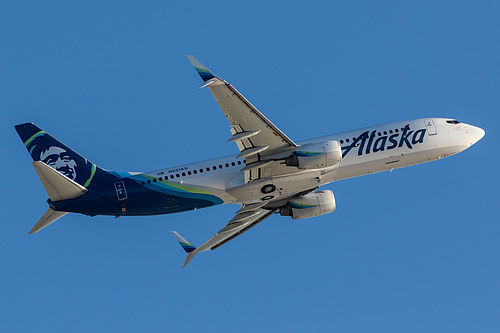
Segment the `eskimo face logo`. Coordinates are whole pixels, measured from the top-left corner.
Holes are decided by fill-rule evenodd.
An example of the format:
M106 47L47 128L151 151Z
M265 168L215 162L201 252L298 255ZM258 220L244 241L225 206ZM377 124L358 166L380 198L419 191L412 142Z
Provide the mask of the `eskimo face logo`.
M40 160L51 167L60 172L69 178L75 180L77 175L76 172L76 162L71 158L66 150L62 148L56 146L52 146L40 154Z

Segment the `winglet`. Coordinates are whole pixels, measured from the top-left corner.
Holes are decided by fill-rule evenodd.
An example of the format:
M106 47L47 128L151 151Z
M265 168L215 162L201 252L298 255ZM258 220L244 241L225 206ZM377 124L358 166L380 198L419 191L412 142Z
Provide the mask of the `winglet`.
M174 236L179 243L187 253L189 253L195 250L197 248L175 231L170 231Z
M197 252L195 251L196 247L188 241L175 231L169 231L171 232L182 247L188 254L188 255L185 262L183 266L183 268L188 264Z
M191 55L186 55L191 63L195 68L198 73L203 80L205 82L206 82L216 77L215 76L215 75L205 66L193 56Z

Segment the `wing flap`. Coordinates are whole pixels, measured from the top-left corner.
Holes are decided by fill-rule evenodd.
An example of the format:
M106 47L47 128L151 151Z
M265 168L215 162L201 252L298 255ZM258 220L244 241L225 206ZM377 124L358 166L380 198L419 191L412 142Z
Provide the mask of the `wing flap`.
M192 56L187 56L198 73L205 83L203 86L207 86L216 100L230 124L230 129L233 136L227 142L235 142L240 152L237 158L245 158L247 165L253 163L263 161L268 161L267 156L273 156L298 146L289 138L268 119L240 93L230 84L215 75L204 65ZM274 176L294 172L294 169L287 169L283 167L275 166L273 162L271 167L269 164L263 165L255 164L250 168L241 170L245 173L245 182L249 182L255 180L268 177L267 172L262 172L264 167L271 168Z
M267 218L274 214L275 210L262 210L262 211L248 219L237 222L232 223L227 225L216 234L212 237L206 242L194 251L201 252L209 250L214 250L240 235L249 230Z
M170 231L188 254L183 267L187 265L197 253L209 250L214 250L249 230L275 213L277 210L266 210L255 207L257 206L252 206L252 208L258 208L253 211L249 209L243 212L238 214L223 228L202 245L198 247L194 247L191 243L174 231ZM237 219L244 214L248 214L242 219Z
M220 84L213 84L208 87L224 113L234 131L233 136L243 132L250 132L261 131L252 137L241 139L247 141L247 149L253 147L269 145L269 149L265 153L269 155L298 146L290 139L260 112L230 84L218 79Z

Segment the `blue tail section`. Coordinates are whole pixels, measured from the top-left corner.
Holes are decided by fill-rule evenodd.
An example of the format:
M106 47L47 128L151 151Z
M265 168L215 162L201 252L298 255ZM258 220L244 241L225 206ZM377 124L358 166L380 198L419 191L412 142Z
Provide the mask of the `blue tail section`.
M102 169L74 151L32 123L27 123L14 126L17 132L34 161L41 161L50 166L79 184L87 188L107 182L115 181L117 177L106 170Z

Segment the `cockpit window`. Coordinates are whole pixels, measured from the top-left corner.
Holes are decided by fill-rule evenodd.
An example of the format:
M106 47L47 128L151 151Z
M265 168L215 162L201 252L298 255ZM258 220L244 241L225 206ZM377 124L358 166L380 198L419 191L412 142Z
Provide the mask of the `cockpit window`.
M459 124L460 122L456 120L447 120L446 122L450 124Z

